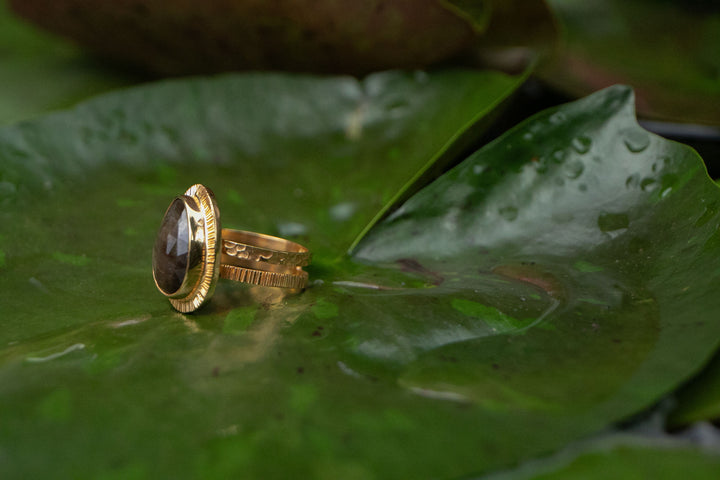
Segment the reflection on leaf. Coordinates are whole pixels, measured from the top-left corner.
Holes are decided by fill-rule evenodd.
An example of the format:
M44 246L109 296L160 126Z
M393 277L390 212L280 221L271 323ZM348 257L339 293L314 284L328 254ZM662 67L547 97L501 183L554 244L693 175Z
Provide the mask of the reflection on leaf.
M5 195L0 220L16 230L0 239L6 262L0 280L3 327L0 337L0 444L10 462L0 463L2 478L115 474L172 478L325 478L449 478L493 471L551 451L640 411L693 374L710 355L719 332L714 317L720 301L713 289L720 276L719 194L694 151L643 132L634 122L632 93L621 86L542 114L518 126L427 186L410 187L415 193L361 238L349 258L342 254L371 218L415 172L447 156L449 144L517 85L517 77L461 71L432 74L383 73L364 80L256 74L163 83L103 97L63 114L0 130L0 174L16 188ZM208 308L191 317L174 313L154 288L149 270L151 244L162 213L173 196L199 181L216 191L224 225L275 234L290 222L305 227L294 234L315 253L309 289L296 296L222 282ZM338 205L353 204L352 215L337 215ZM642 189L644 179L658 183L657 189Z

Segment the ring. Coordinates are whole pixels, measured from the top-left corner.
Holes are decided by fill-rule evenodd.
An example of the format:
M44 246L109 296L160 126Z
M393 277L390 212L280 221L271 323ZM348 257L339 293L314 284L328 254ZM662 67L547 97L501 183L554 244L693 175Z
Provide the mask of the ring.
M152 264L153 276L156 286L176 310L183 313L190 313L205 305L210 299L219 278L263 286L293 289L302 289L307 285L308 275L302 268L310 263L311 255L307 248L297 243L281 238L253 232L221 228L219 209L212 191L197 183L172 201L163 218L153 249Z

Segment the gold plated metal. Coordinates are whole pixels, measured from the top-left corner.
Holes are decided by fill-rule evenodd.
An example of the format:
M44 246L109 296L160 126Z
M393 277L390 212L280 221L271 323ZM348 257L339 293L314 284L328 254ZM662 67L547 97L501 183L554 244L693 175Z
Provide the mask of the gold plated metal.
M186 256L184 274L180 287L173 291L167 289L168 283L162 279L168 273L163 271L162 259L157 240L153 255L153 276L157 287L165 295L176 310L185 313L195 311L206 303L212 295L219 276L219 269L217 264L218 250L218 241L220 230L220 215L213 193L202 185L197 184L192 186L181 196L177 197L168 209L163 225L171 209L180 205L184 206L175 229L175 241L176 257ZM182 262L175 266L175 270L182 270ZM161 226L160 236L164 231ZM183 237L183 229L187 233Z
M267 287L276 287L295 290L305 288L309 276L302 268L310 263L311 255L308 249L301 245L285 239L259 233L228 229L221 229L219 210L212 191L197 183L189 188L184 195L176 197L166 212L153 251L153 275L157 288L167 297L174 308L183 313L193 312L208 302L212 295L218 278L222 278Z

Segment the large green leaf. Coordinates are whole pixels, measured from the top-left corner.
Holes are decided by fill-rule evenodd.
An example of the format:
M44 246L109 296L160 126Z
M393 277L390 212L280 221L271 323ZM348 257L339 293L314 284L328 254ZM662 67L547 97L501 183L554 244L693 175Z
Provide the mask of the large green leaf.
M482 478L486 480L521 480L604 479L631 480L640 479L675 480L679 478L705 479L712 480L717 478L717 473L720 469L720 456L712 447L704 448L689 441L670 438L650 438L638 435L621 434L608 436L579 444L564 450L549 458L527 463L515 470L490 475Z
M445 162L464 140L462 135L522 82L523 78L483 72L452 72L433 74L378 74L359 82L353 79L253 75L164 83L106 96L64 113L0 130L0 187L3 229L0 235L1 400L1 443L3 476L46 474L69 476L119 469L162 472L162 476L193 475L194 468L211 469L243 459L226 450L223 435L235 440L250 437L229 435L238 429L256 431L257 448L274 439L289 442L293 459L286 466L252 455L256 471L272 470L354 468L331 455L330 445L316 462L307 457L331 432L304 432L301 425L320 412L311 408L322 358L301 351L317 343L306 321L294 347L280 347L289 363L276 364L276 348L290 321L311 305L320 318L332 315L333 305L306 294L292 301L298 304L281 309L253 300L256 289L220 288L210 308L193 318L176 315L154 289L149 270L150 250L158 223L170 199L198 180L216 189L225 225L296 237L314 251L313 279L322 280L368 220L415 172L434 161ZM340 381L335 396L354 383L333 362L326 382ZM338 435L347 428L334 420ZM317 435L314 441L300 441L304 435ZM347 413L348 401L337 403ZM165 447L173 453L157 457ZM291 429L291 436L273 434Z
M421 395L464 401L494 412L553 416L552 435L563 429L620 419L661 397L701 365L718 345L720 330L715 314L720 306L713 292L720 276L717 186L709 179L701 162L691 149L646 133L635 124L631 91L618 86L562 108L543 113L477 153L407 201L360 242L353 253L357 260L413 271L439 286L423 295L436 298L433 307L410 312L405 323L386 317L382 329L362 338L385 357L395 360L398 383ZM542 314L527 314L532 296L516 291L518 283L537 288L534 298L546 302ZM508 281L504 297L481 284ZM431 334L418 335L410 318L419 318ZM365 327L356 329L356 336L365 335ZM357 348L358 356L373 356Z
M516 79L483 73L453 72L432 75L380 74L364 80L254 75L161 84L100 98L67 113L0 130L2 233L0 368L0 444L2 477L263 478L448 478L506 467L603 428L651 404L697 370L716 346L720 328L711 318L720 301L711 289L720 273L719 193L693 151L645 133L634 123L631 92L619 87L536 117L491 144L409 199L358 243L351 260L341 254L372 215L417 170L450 151L446 145L516 84ZM222 283L209 307L193 316L174 314L152 285L148 262L155 229L170 198L198 180L215 189L225 225L290 236L308 245L315 253L310 288L300 295L280 299L277 292Z
M716 355L704 370L678 393L676 406L670 414L668 419L670 424L675 427L682 426L701 421L720 421L720 353Z

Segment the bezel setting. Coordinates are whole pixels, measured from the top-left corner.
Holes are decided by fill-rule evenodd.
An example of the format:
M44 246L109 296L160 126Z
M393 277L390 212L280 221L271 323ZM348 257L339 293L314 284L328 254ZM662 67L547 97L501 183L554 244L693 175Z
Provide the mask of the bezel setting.
M174 292L166 292L159 285L155 269L153 267L153 277L158 290L165 295L176 310L183 313L190 313L202 307L211 298L220 274L220 270L218 262L219 248L219 236L221 231L220 214L212 191L199 184L194 184L184 194L175 198L168 209L178 200L183 202L187 219L188 237L187 261L185 273L181 286Z

